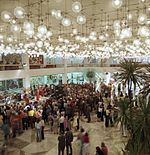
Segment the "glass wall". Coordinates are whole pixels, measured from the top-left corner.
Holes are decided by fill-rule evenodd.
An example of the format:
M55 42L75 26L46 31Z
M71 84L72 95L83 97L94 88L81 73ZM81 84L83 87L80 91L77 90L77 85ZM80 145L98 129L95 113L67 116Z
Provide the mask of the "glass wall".
M0 81L0 91L16 91L16 92L23 88L23 79L17 79L13 80L8 80Z

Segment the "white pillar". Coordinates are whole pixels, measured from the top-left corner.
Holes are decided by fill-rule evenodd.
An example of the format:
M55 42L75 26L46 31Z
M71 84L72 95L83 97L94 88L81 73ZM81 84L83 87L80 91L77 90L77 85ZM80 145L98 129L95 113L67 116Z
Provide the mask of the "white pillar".
M63 83L63 84L67 84L67 61L65 57L64 58L64 73L62 77Z
M23 80L23 86L25 89L29 89L30 87L30 80L29 67L29 58L27 54L22 54L22 62L24 70L25 78Z

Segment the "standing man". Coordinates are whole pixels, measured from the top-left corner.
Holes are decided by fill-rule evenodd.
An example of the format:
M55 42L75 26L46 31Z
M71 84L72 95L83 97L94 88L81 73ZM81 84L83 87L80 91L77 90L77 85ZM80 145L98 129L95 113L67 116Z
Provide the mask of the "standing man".
M58 155L64 155L65 143L65 137L63 132L60 132L60 135L58 137Z
M66 138L66 153L67 153L67 155L72 155L72 141L73 141L73 134L72 131L69 131L69 128L66 128L66 134L65 134L65 138ZM71 150L69 151L69 149ZM70 153L69 153L70 152Z

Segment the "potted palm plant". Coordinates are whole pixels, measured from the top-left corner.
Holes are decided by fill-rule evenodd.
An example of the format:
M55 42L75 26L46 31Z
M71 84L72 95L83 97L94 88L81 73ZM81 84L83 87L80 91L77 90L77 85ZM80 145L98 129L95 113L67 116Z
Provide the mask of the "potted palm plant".
M95 78L95 72L93 71L89 71L86 73L86 76L89 80L91 84L92 80Z
M133 61L135 60L130 60L124 59L124 60L120 62L120 68L119 72L117 76L117 79L122 82L123 80L126 85L127 83L128 89L128 96L130 100L131 103L132 97L132 85L134 88L134 93L137 85L140 87L142 77L143 73L142 69L139 62Z

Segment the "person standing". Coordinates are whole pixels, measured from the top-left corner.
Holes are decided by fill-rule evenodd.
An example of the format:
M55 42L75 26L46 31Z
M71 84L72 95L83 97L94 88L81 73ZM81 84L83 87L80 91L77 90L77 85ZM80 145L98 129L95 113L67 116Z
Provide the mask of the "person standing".
M66 134L65 134L65 138L66 138L66 153L67 153L67 155L72 155L72 141L73 141L73 134L72 131L69 130L69 128L66 128ZM69 150L70 149L70 151ZM70 153L69 153L70 152Z
M41 139L44 140L44 130L45 124L43 119L41 118L40 122L41 124Z
M94 155L104 155L103 152L99 146L97 146L96 149L96 154Z
M108 155L108 149L104 142L102 142L101 145L101 149L104 155Z
M58 137L58 155L64 155L65 143L65 137L63 132L60 132L60 135Z
M83 155L89 155L89 148L90 142L88 133L86 132L84 136L83 137Z
M63 114L61 114L61 116L59 120L60 129L61 130L59 131L64 133L64 119L65 119Z
M38 118L35 123L36 134L36 138L37 142L41 142L41 130L42 126L40 120Z
M84 129L82 127L77 137L77 139L79 142L79 155L83 155L83 141L84 133Z

